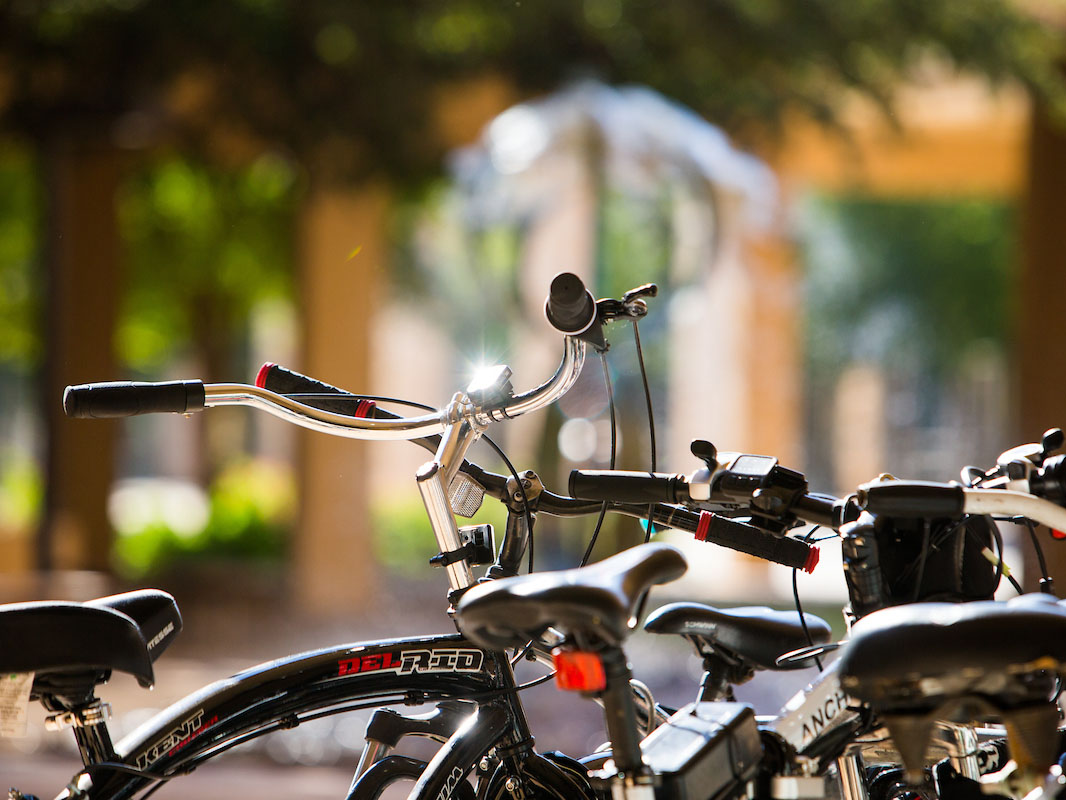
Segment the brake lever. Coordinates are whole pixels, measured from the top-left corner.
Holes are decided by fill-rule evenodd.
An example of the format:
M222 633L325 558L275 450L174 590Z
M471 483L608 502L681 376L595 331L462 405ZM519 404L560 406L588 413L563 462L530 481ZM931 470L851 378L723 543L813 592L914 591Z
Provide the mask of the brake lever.
M605 322L618 319L626 319L637 320L645 316L648 311L647 305L643 298L657 296L658 288L656 284L648 283L630 290L623 294L621 300L610 298L603 298L596 302L597 311L599 319Z

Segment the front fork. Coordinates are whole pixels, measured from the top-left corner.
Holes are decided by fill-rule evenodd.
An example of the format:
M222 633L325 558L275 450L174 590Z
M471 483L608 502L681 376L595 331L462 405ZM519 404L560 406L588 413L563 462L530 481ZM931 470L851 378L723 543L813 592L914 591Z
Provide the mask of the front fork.
M360 779L376 764L388 758L404 736L421 736L444 743L419 776L413 795L420 797L451 797L456 785L482 764L492 750L509 775L509 792L516 798L522 797L520 763L533 749L533 742L517 695L513 672L505 653L491 652L486 654L493 662L502 696L495 702L479 705L471 701L457 700L442 701L428 714L406 716L390 709L375 710L367 727L366 742L348 797L353 797Z

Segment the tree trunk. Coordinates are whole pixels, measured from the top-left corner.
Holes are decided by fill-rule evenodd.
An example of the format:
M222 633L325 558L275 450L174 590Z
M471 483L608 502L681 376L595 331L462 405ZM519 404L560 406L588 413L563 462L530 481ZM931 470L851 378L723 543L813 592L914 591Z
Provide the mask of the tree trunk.
M116 424L108 420L72 420L65 417L60 403L65 385L116 378L118 369L113 344L119 293L119 267L120 245L114 204L120 173L120 154L105 143L97 147L66 139L52 141L44 153L46 192L45 261L46 265L45 356L41 386L47 436L45 508L37 539L37 564L41 570L64 569L110 570L111 530L105 509L114 473Z
M1066 294L1066 250L1063 245L1062 222L1066 215L1066 199L1062 193L1066 183L1066 128L1052 120L1039 107L1034 110L1030 135L1030 151L1026 193L1021 230L1021 256L1017 310L1016 346L1018 419L1018 442L1038 441L1044 430L1053 427L1066 427ZM1060 587L1066 584L1066 549L1054 545L1045 547L1050 573ZM1034 588L1039 575L1034 559L1029 557L1026 571L1028 588Z

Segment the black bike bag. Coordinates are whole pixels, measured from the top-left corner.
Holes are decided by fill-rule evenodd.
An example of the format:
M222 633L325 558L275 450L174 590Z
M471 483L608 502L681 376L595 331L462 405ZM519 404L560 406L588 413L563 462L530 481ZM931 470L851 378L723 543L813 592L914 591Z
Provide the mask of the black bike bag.
M661 780L655 797L670 800L712 800L732 794L754 776L762 756L762 743L752 707L742 703L720 702L695 702L681 709L648 736L642 744L643 760Z

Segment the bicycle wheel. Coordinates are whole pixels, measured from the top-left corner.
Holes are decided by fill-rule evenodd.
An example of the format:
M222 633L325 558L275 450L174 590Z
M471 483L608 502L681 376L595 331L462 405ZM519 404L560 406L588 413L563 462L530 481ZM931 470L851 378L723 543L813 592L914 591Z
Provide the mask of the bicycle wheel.
M530 800L596 800L596 796L587 779L587 772L579 762L561 754L553 752L545 754L532 753L521 764L520 776L525 795ZM485 800L509 800L514 796L507 786L507 781L511 774L501 765L490 779L484 795Z

